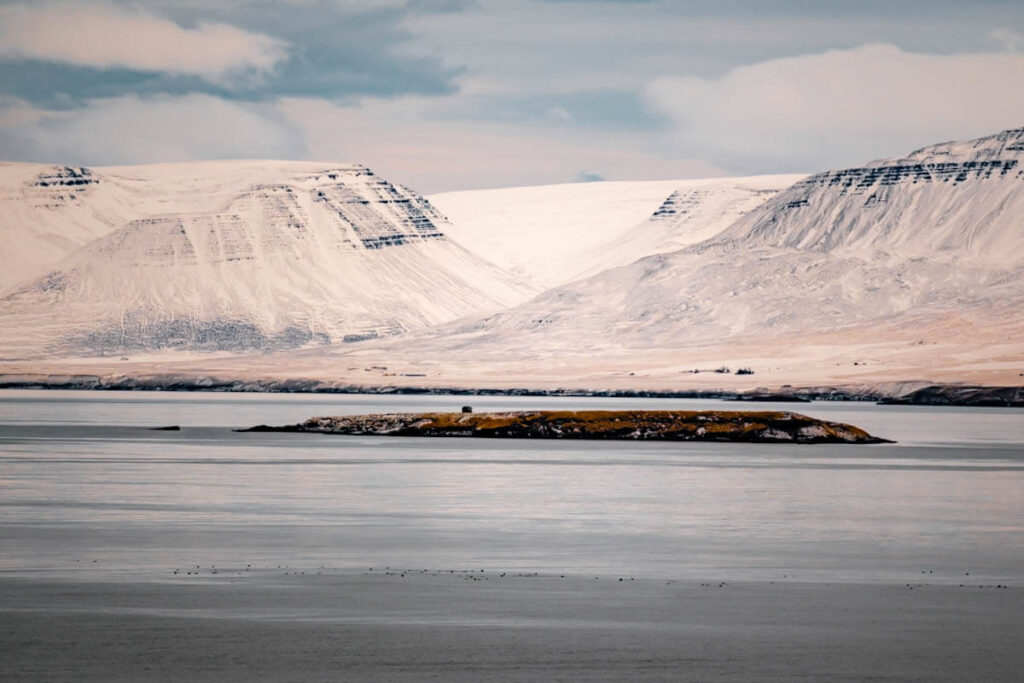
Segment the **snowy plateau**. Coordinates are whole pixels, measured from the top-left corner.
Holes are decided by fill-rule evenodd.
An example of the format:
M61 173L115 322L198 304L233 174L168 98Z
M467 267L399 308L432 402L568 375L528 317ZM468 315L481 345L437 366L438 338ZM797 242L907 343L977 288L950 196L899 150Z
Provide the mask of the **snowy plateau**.
M315 379L328 385L490 388L674 389L889 385L895 394L931 382L969 382L1020 387L1024 356L1024 128L969 141L939 144L899 157L811 175L647 182L611 182L447 193L424 198L356 166L250 161L87 169L15 165L1 166L3 275L0 308L0 373L154 375L274 380ZM748 367L753 374L713 371Z

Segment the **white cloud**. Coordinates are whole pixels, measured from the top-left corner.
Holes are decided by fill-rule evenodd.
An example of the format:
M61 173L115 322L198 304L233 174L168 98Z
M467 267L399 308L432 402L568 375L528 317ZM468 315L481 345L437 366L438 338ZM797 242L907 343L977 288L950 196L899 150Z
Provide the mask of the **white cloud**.
M0 111L0 147L6 159L89 165L104 165L234 158L267 158L292 159L301 157L306 150L302 134L271 106L236 103L212 96L195 94L181 97L164 96L149 98L130 96L90 101L87 107L61 112L40 111L22 103L6 101Z
M266 72L287 55L287 45L278 39L250 32L222 23L198 23L195 28L183 28L172 21L143 12L101 3L48 2L32 5L10 5L0 8L0 56L46 60L98 68L121 68L193 75L212 82L227 83L238 77Z
M646 133L579 131L561 125L525 129L515 124L454 121L433 116L434 108L441 105L431 98L368 99L355 106L343 106L320 99L287 98L273 102L242 103L200 93L186 96L122 97L91 100L83 107L59 111L41 110L23 101L0 97L0 158L12 161L31 161L92 166L236 158L311 159L323 161L365 163L384 176L409 185L422 192L563 182L576 180L581 168L600 168L609 179L654 179L723 176L721 169L696 159L663 157L659 140Z
M943 55L909 53L890 45L874 44L846 50L771 60L738 68L717 79L667 77L654 80L645 91L651 107L674 122L674 141L680 150L741 171L778 169L780 161L790 169L813 170L892 156L938 141L975 137L1024 124L1024 53L986 53Z

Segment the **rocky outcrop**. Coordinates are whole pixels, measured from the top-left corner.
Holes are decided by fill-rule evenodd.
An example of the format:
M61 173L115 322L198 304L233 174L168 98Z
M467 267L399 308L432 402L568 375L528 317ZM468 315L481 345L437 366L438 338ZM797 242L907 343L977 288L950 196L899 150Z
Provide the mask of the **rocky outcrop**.
M351 435L559 439L753 442L762 443L835 443L866 444L887 442L851 425L825 421L790 412L686 411L530 411L493 413L405 413L311 418L302 424L281 427L259 426L243 431L304 432Z

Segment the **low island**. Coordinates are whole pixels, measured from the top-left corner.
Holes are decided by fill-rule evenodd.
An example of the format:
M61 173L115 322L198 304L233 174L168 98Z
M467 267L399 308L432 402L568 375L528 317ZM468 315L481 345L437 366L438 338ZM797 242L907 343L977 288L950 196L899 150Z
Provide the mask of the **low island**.
M626 410L622 411L534 411L479 413L403 413L326 417L315 417L297 425L277 426L259 425L243 432L301 432L350 435L559 439L701 441L810 444L819 443L871 444L888 442L852 425L821 420L792 412Z

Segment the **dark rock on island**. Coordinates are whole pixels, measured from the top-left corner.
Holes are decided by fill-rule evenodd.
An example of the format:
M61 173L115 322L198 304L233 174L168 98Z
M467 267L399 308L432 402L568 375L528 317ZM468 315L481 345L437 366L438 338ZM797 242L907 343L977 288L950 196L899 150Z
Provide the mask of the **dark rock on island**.
M261 432L300 432L351 435L564 439L595 439L785 443L836 443L867 444L888 442L852 425L821 420L789 412L690 411L637 410L633 411L535 411L488 413L404 413L312 418L300 424L276 427L263 425L240 431Z

